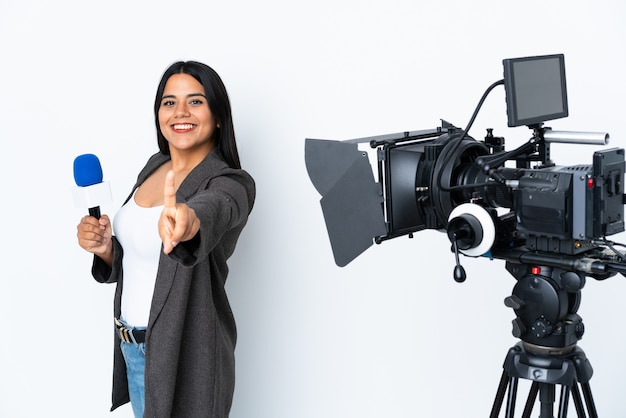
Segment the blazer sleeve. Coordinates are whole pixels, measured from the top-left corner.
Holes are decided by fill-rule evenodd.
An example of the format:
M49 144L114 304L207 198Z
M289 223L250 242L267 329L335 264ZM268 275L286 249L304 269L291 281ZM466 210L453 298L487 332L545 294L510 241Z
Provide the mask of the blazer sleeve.
M112 239L114 256L111 268L98 256L94 256L92 267L92 274L95 280L101 283L114 283L118 281L121 275L122 269L122 264L123 248L117 239L113 235Z
M211 179L204 188L194 195L185 203L194 210L200 221L200 229L194 238L176 246L170 254L171 258L188 267L193 266L202 261L220 243L233 249L226 248L227 253L233 250L239 234L246 223L254 202L255 194L255 186L252 177L246 172L242 170L232 170Z

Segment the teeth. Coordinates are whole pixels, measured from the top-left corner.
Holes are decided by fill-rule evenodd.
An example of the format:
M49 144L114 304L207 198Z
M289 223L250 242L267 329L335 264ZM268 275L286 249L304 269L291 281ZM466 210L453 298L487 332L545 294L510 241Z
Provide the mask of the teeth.
M176 130L184 130L191 129L195 126L192 124L176 124L172 127Z

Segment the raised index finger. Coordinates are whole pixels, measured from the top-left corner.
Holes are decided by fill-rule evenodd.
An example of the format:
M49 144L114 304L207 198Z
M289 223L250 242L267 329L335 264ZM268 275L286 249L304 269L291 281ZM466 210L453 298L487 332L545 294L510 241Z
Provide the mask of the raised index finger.
M176 199L175 192L176 194L174 178L174 173L171 169L167 174L165 179L164 192L164 208L170 208L175 207L176 203Z

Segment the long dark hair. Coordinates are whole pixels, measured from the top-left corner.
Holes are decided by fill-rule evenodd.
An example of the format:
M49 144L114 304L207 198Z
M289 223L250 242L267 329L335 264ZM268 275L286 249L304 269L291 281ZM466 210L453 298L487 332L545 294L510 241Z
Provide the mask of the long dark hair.
M194 61L180 61L171 65L165 72L162 77L157 90L154 106L154 111L158 145L161 152L166 155L170 154L169 144L161 132L158 115L166 83L172 75L181 73L190 75L196 79L204 88L210 110L217 123L221 127L216 130L214 139L217 150L231 168L241 168L240 161L236 144L230 102L226 89L219 75L210 67L205 64Z

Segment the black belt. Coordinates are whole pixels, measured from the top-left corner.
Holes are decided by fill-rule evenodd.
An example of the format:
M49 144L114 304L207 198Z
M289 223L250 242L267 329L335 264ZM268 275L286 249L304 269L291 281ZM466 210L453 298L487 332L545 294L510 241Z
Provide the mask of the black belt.
M139 344L145 342L146 330L142 330L132 329L127 328L117 319L115 319L115 324L117 329L116 333L120 340L127 343L132 343L134 342Z

